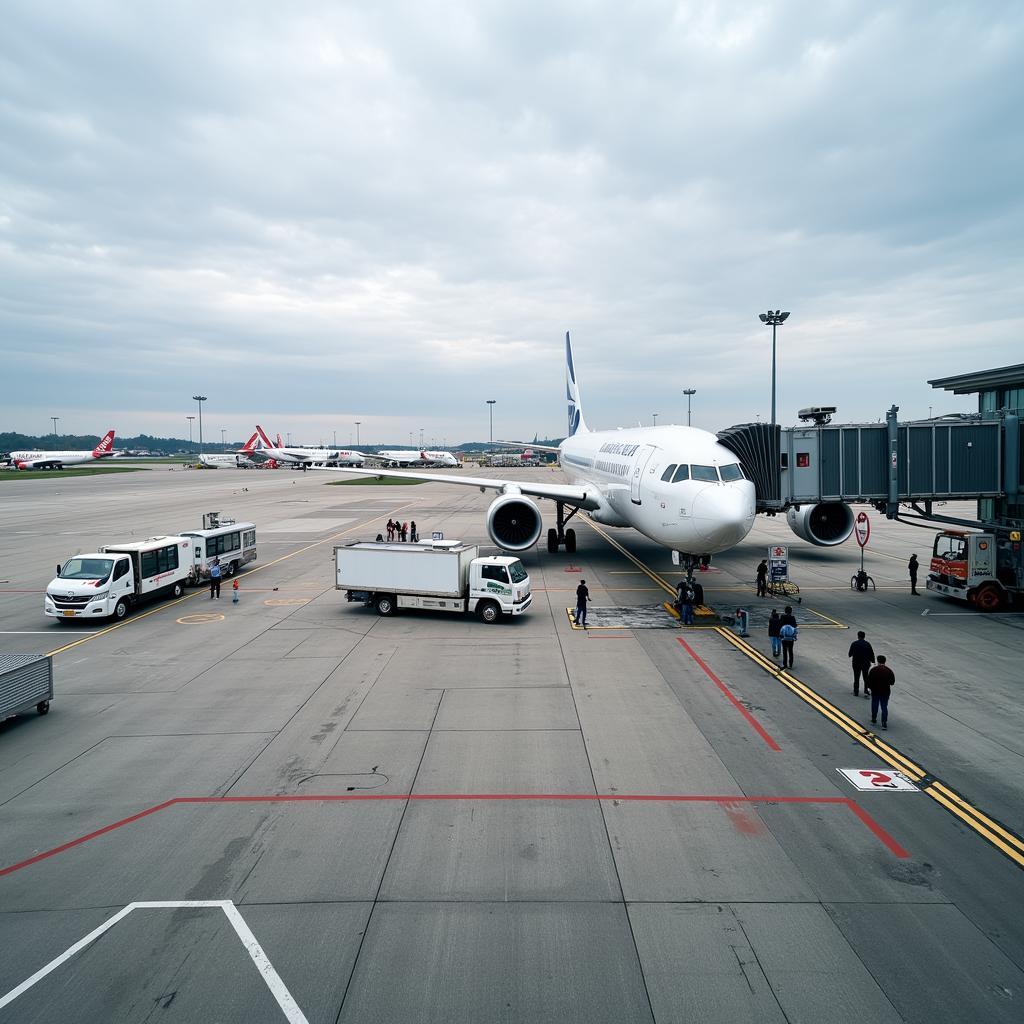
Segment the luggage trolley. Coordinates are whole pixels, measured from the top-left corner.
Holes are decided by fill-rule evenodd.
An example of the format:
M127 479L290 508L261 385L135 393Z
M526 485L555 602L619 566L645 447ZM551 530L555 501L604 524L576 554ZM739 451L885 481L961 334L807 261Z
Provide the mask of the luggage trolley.
M797 584L789 580L773 580L769 579L767 583L767 593L771 596L786 599L786 598L795 599L797 603L801 603L800 588Z
M53 694L52 658L46 655L34 654L0 654L0 721L34 709L41 715L47 714Z

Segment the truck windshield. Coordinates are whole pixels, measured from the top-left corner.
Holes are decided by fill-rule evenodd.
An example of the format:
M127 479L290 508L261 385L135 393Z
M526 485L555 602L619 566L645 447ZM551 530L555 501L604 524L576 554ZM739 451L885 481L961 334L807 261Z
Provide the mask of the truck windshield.
M110 575L113 565L113 559L105 558L83 558L77 557L69 560L61 570L58 578L76 580L92 580L103 579Z
M517 560L508 566L511 577L512 583L520 583L525 581L529 577L521 561Z
M953 536L940 534L935 541L933 552L935 556L948 561L957 561L966 559L966 539L961 536Z

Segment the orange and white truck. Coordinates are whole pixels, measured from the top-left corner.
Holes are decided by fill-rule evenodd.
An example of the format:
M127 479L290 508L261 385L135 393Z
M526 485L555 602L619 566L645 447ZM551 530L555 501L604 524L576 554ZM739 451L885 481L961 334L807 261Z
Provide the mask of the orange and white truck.
M938 533L934 541L929 574L925 585L929 591L965 601L982 611L999 611L1024 595L1024 554L1022 550L1021 531L1014 529L974 532L947 530Z

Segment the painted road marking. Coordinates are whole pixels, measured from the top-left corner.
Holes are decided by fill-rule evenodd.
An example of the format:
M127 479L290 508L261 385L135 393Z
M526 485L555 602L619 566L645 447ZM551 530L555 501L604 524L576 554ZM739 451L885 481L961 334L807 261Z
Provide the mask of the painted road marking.
M809 705L858 742L918 785L920 789L1020 867L1024 869L1024 837L973 805L936 777L847 715L790 673L784 671L730 631L720 628L717 632Z
M204 588L165 604L161 604L147 611L93 633L81 639L45 653L52 657L144 618L186 601L191 600L206 592ZM370 525L375 520L371 519L339 533L312 543L271 561L249 569L242 578L246 579L256 573ZM413 501L392 510L391 514L415 506L419 502Z
M0 877L12 874L104 835L174 806L208 804L285 803L322 803L364 801L535 801L547 802L588 801L619 803L712 803L724 805L745 804L804 804L845 806L899 859L909 858L910 854L880 825L852 799L838 796L805 796L652 794L538 793L437 794L407 793L401 794L345 793L341 794L264 795L207 797L176 797L16 863L0 869Z
M203 624L221 621L225 620L225 615L221 613L197 613L180 617L175 621L179 624Z
M131 903L106 921L0 999L0 1009L8 1005L48 975L99 938L136 909L176 909L219 908L224 912L289 1024L308 1024L308 1020L296 1003L252 932L232 902L226 901L160 901Z
M267 606L292 606L303 605L310 602L308 598L279 598L275 599L266 599L263 603Z
M900 772L890 769L884 771L876 769L835 769L842 775L859 791L872 792L920 792L922 791Z

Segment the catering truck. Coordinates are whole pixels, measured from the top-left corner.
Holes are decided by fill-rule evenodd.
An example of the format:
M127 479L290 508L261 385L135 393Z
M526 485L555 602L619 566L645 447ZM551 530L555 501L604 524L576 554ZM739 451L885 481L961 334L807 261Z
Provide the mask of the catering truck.
M926 586L929 591L966 601L982 611L999 611L1015 600L1019 602L1024 594L1024 555L1022 551L1021 530L1000 528L991 532L969 533L965 531L947 530L939 532L935 538Z
M532 601L529 577L520 560L513 556L480 556L478 547L454 541L425 541L419 543L352 542L335 547L336 589L346 591L347 600L375 607L380 616L389 616L403 608L475 613L483 622L494 623L504 615L520 615L528 609Z
M44 614L60 621L112 618L122 620L134 605L141 601L162 596L180 597L193 570L189 538L178 536L160 536L141 541L101 546L96 552L75 555L58 568L58 574L47 586L44 599Z

